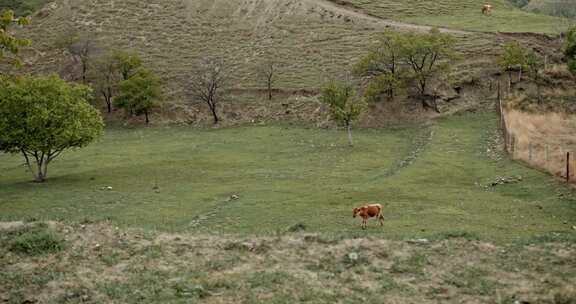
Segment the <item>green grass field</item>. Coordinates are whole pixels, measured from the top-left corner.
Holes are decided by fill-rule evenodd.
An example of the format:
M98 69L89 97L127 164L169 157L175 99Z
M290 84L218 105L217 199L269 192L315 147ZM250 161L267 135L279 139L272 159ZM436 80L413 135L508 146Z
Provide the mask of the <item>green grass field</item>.
M408 0L404 1L386 0L339 0L338 2L351 4L374 16L411 23L482 32L518 32L557 33L561 30L565 30L567 23L561 18L537 14L525 11L515 7L508 0L495 0L485 2L494 6L492 16L482 16L481 11L484 2L473 0Z
M576 202L568 189L546 175L507 160L493 160L487 151L496 120L494 114L467 114L441 120L430 128L360 130L356 132L357 147L349 148L345 145L345 134L339 131L279 126L252 126L215 130L202 130L185 128L109 129L103 140L81 151L69 152L51 166L49 183L32 184L19 156L0 155L0 220L42 219L81 220L111 219L116 224L172 231L191 231L215 233L267 234L285 230L296 224L304 224L307 231L342 234L359 233L358 221L351 218L351 209L356 205L372 202L384 203L387 222L383 228L371 225L366 233L388 238L433 237L440 234L465 233L496 241L528 238L552 232L569 232L576 216ZM485 186L500 177L522 176L522 182L491 187ZM239 200L229 199L238 194ZM111 185L112 190L102 190Z

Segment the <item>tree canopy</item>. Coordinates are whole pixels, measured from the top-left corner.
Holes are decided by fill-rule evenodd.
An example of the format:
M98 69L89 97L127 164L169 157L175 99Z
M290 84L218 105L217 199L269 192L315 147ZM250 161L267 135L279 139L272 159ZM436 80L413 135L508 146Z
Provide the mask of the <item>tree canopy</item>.
M384 92L389 98L393 98L400 87L404 84L413 83L421 96L425 95L431 79L444 74L450 66L450 61L456 57L454 49L455 41L453 37L447 34L440 33L436 28L427 33L409 33L385 32L381 37L378 44L354 66L354 73L368 79L369 83L365 95L369 101L377 101Z
M103 131L103 123L100 113L88 103L87 99L91 94L91 89L83 85L67 83L56 75L41 77L14 77L0 82L0 151L11 153L21 153L24 157L37 182L43 182L47 176L48 165L65 150L72 148L78 148L86 146L100 136Z
M454 38L448 34L440 33L438 29L432 29L430 33L409 33L401 36L399 49L402 56L403 63L409 67L412 73L413 77L416 81L418 90L421 95L425 95L429 80L433 77L446 71L450 66L450 60L454 58L455 54L454 50L455 42Z
M568 64L569 68L572 73L576 74L576 27L572 27L569 31L567 35L566 43L564 51L564 54L568 62Z
M123 80L127 80L137 72L139 68L141 68L143 64L142 60L140 56L137 52L133 51L119 50L115 50L112 55L116 63L117 68L121 75Z
M400 33L388 31L382 35L378 45L374 48L354 66L353 72L357 75L368 78L371 81L365 96L370 100L376 101L382 93L386 93L389 98L393 98L402 81L400 73L402 68L401 63L402 55L400 50L402 37Z
M498 63L503 71L507 71L509 76L509 91L512 83L512 73L515 69L519 70L519 78L521 78L521 70L525 67L526 63L526 50L519 42L515 41L507 43L503 46L503 52L499 58Z
M115 99L115 103L117 107L125 109L137 115L145 115L147 125L149 122L149 115L152 109L159 106L162 94L160 79L152 72L146 69L141 68L133 75L126 80L122 81L119 86L119 94Z
M24 17L16 18L12 10L2 10L0 13L0 61L8 60L15 64L20 64L20 60L16 57L7 57L13 55L18 55L21 49L22 48L29 45L30 41L26 39L17 38L11 33L10 28L14 25L21 25L21 26L29 24L30 20Z
M347 128L350 147L353 143L351 130L353 122L359 118L365 108L365 104L364 101L358 98L354 89L351 85L332 81L323 88L321 98L320 96L321 101L329 106L331 115L334 121Z

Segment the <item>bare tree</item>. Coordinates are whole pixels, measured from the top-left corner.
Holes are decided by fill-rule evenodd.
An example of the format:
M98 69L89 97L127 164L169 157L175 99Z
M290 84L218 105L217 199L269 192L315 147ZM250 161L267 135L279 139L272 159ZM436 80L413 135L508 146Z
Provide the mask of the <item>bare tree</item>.
M112 113L112 101L115 88L119 82L118 71L117 65L115 59L112 54L107 54L95 60L92 79L94 79L94 86L98 93L101 94L106 104L108 113Z
M74 32L67 32L58 37L55 43L55 47L67 50L71 54L75 61L81 65L81 78L83 83L87 83L88 71L91 59L96 50L96 46L95 39L89 34Z
M265 82L268 94L268 99L272 101L272 94L273 86L276 80L277 72L277 68L278 66L276 62L272 60L268 60L259 67L258 72L258 77L261 81Z
M214 120L214 124L218 124L219 120L218 111L218 105L222 98L230 78L230 70L222 59L207 59L197 66L189 83L189 89L190 93L193 97L206 103L210 110Z

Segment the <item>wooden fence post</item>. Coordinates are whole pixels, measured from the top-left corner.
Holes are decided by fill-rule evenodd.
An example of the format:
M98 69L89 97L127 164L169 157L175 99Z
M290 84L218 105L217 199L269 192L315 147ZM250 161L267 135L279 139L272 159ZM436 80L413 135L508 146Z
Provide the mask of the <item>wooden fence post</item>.
M549 169L549 145L546 144L545 149L545 159L546 169Z
M570 180L570 152L567 152L566 163L566 180L569 184Z

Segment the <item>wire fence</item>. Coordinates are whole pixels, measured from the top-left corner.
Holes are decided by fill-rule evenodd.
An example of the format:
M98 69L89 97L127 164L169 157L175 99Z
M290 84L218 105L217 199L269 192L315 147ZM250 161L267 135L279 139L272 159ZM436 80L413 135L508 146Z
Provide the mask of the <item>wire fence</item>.
M528 113L504 107L501 98L498 97L501 128L503 133L506 150L513 159L521 160L534 167L566 180L566 182L576 183L576 142L575 138L576 130L576 119L557 113Z

